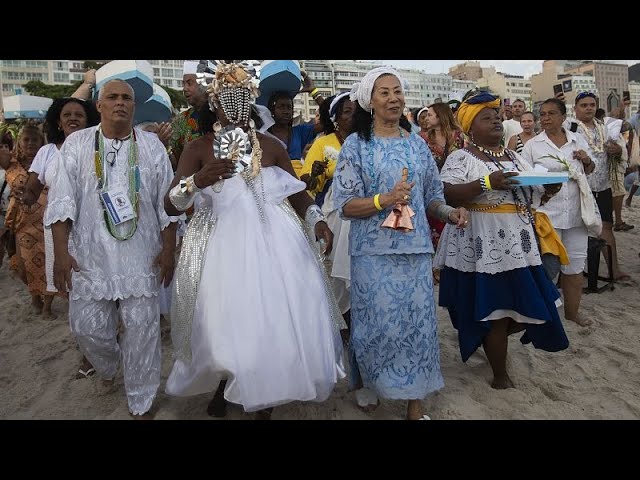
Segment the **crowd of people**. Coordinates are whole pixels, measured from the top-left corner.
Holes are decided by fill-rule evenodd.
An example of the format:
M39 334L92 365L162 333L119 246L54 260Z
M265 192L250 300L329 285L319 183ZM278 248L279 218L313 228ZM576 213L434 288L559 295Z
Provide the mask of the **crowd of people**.
M73 97L54 100L43 126L24 125L15 139L7 134L1 138L0 163L5 176L0 201L0 263L7 255L12 272L28 286L34 313L53 320L53 298L68 300L69 324L82 356L77 378L96 376L109 386L122 368L129 413L135 418L152 418L161 376L161 314L170 314L174 361L165 388L172 397L212 394L207 413L224 418L228 402L269 420L273 408L291 401L326 401L341 378L347 376L358 407L370 413L383 399L406 402L407 420L429 420L422 400L444 387L436 314L437 305L446 309L457 333L461 359L465 362L482 346L494 376L489 385L499 390L515 387L507 368L508 336L520 333L520 342L553 353L569 347L561 317L584 328L594 322L579 311L590 236L609 244L611 274L617 283L631 280L618 261L615 235L635 228L622 220L625 175L640 169L637 120L626 121L622 107L601 120L596 117L597 97L587 92L575 96L575 118L569 118L563 98L546 99L537 116L519 99L507 105L489 91L473 89L457 104L435 103L406 114L404 78L392 67L373 68L348 91L323 99L308 74L303 72L300 93L309 93L318 105L317 120L293 126L293 94L275 91L264 108L256 104L259 79L253 61L198 61L184 62L183 92L190 107L170 124L134 124L135 92L126 79L113 79L100 86L95 104L90 100L95 78L90 73ZM517 179L532 172L566 172L564 182L523 184ZM625 203L628 208L640 182L637 176Z

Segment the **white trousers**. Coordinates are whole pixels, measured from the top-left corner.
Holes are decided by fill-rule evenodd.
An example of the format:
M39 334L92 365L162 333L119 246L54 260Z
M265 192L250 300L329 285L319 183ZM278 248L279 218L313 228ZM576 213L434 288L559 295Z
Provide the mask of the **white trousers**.
M130 297L118 300L97 300L69 299L69 317L71 330L78 342L81 351L103 379L112 379L116 374L121 354L123 363L125 388L130 412L136 415L144 414L150 409L160 384L161 362L161 352L158 297ZM117 332L119 318L124 326L120 344L118 344Z

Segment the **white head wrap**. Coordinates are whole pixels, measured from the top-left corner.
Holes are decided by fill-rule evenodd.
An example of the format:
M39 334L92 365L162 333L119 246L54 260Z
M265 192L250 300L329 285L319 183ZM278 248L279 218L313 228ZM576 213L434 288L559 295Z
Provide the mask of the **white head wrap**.
M377 67L368 72L363 78L361 82L358 82L353 85L350 94L350 100L358 103L366 112L371 112L371 99L375 81L382 75L389 74L396 76L400 82L401 88L404 95L405 89L405 82L397 71L390 67Z
M259 116L263 122L263 126L257 131L264 134L271 126L275 124L275 121L270 111L267 107L253 103L253 107L257 110Z
M184 62L183 69L183 75L192 74L196 74L197 72L197 66L199 62L200 61L190 61L188 60Z
M332 122L335 122L336 118L336 107L339 101L343 98L348 95L350 95L350 92L344 92L335 96L330 105L329 110L330 118Z
M427 107L423 107L422 109L418 111L415 117L416 124L421 114L429 109L428 105Z

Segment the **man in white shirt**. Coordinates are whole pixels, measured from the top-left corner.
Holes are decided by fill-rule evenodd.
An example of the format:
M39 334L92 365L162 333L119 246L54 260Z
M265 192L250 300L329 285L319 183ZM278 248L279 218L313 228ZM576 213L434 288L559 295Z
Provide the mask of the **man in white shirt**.
M595 93L587 92L581 92L576 96L574 109L576 117L575 121L567 120L564 125L566 129L583 135L589 147L588 155L596 164L596 170L588 178L589 185L597 202L603 224L601 236L611 247L612 253L612 265L614 280L629 280L630 276L619 268L617 257L616 241L613 232L613 204L611 182L609 176L609 168L610 158L621 155L622 161L627 161L628 156L623 139L617 141L607 140L606 128L604 124L594 116L597 108Z
M523 100L519 99L516 99L511 106L511 110L513 117L510 119L503 121L504 135L503 139L504 145L508 145L509 140L512 136L522 132L523 130L520 124L520 120L522 115L526 110L526 106Z
M97 104L102 122L97 126L78 131L68 136L54 165L45 222L52 227L55 254L54 281L59 291L69 291L69 323L82 352L103 379L109 381L115 377L121 355L124 369L124 380L130 413L136 418L152 418L150 410L160 382L161 358L158 292L161 284L168 285L173 275L175 246L176 217L168 217L164 210L164 196L172 180L173 174L166 150L156 135L133 128L134 94L130 85L121 80L111 80L102 87ZM119 342L117 333L120 320L124 328Z

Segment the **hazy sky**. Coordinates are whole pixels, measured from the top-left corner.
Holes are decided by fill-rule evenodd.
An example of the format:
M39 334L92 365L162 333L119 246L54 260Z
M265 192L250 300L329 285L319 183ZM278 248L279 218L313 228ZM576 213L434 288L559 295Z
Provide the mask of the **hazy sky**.
M494 66L496 70L506 73L528 77L542 71L542 66L543 60L479 60L482 67ZM467 60L379 60L384 64L392 65L398 68L412 68L424 71L428 73L448 73L449 68ZM640 63L640 60L606 60L607 62L632 64Z

